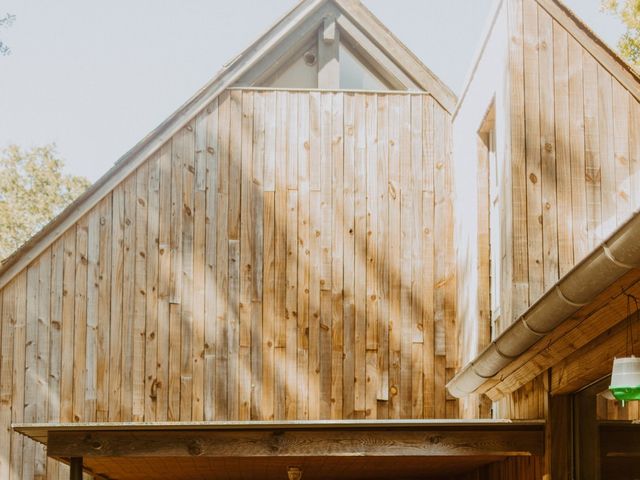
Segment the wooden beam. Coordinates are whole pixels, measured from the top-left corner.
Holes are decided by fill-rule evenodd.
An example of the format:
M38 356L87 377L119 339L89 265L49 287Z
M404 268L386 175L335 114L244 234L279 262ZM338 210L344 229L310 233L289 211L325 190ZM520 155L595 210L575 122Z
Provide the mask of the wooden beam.
M144 457L165 456L175 457L190 456L224 457L303 456L449 456L472 455L498 455L503 456L540 455L542 451L542 432L449 432L435 431L395 433L390 431L372 432L282 431L204 432L176 431L169 436L160 432L95 432L87 435L69 432L56 432L49 435L49 456L67 457L81 453L87 456L140 456Z
M83 476L83 461L82 457L71 457L70 460L70 477L69 475L70 480L82 480Z
M196 456L233 458L283 456L297 457L320 456L465 456L473 455L516 456L542 455L544 450L544 432L540 426L533 428L459 429L396 430L392 429L370 430L320 430L257 430L227 431L177 430L168 435L166 431L50 431L48 438L48 455L57 458L66 458L79 456L120 457L190 457Z
M600 439L600 450L602 457L640 457L640 424L623 422L611 422L609 423L603 423L599 425Z
M338 89L340 85L339 50L340 40L340 34L335 25L336 21L333 15L324 16L322 27L318 31L318 87L322 89Z
M617 356L623 356L627 354L628 334L628 322L621 322L601 335L596 339L573 353L552 368L551 391L554 395L574 392L611 373L613 359ZM633 345L634 350L640 348L640 340L637 336L638 325L634 326Z

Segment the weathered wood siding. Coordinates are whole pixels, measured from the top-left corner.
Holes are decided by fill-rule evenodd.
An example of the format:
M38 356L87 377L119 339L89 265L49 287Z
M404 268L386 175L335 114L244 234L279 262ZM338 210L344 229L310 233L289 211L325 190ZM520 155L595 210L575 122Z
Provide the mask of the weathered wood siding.
M512 201L513 228L509 258L512 284L512 313L500 326L501 331L622 223L640 203L640 179L638 175L640 148L640 104L619 76L612 74L614 60L609 54L593 55L585 46L584 31L571 24L563 10L552 0L509 0L509 22L510 142Z
M59 465L47 465L44 449L10 431L11 422L395 418L456 417L457 405L445 396L445 382L456 367L455 288L451 203L450 116L429 95L229 90L213 102L16 277L0 293L0 478L56 477Z

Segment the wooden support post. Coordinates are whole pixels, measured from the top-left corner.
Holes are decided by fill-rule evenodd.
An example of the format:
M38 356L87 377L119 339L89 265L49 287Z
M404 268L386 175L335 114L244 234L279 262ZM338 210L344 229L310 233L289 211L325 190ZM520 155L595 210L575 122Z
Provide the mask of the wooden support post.
M608 387L609 381L609 377L599 382L576 394L574 398L574 417L575 427L574 431L575 439L575 462L576 474L575 478L579 478L585 480L600 480L600 442L596 409L597 407L597 394Z
M558 395L556 396L549 396L549 408L548 419L546 427L546 446L545 450L547 467L547 472L549 472L552 480L572 480L573 476L573 431L572 420L573 400L570 395Z
M70 480L82 480L83 476L83 461L82 457L71 457L70 460Z
M318 48L318 88L327 89L338 89L340 80L339 65L339 31L336 27L334 17L326 17L321 28L319 29Z

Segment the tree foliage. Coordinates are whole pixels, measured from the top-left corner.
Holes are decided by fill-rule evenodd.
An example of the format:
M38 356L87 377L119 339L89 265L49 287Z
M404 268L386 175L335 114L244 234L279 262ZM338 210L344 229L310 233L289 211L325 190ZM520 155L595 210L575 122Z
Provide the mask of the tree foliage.
M5 258L26 241L87 188L90 183L86 178L63 173L64 162L58 155L54 145L50 145L24 150L15 145L11 145L0 152L0 259Z
M640 67L640 0L602 0L603 9L619 17L624 24L627 30L620 39L618 43L618 48L621 55L625 59L636 68Z
M16 16L8 13L4 17L0 17L0 29L7 28L11 26L14 23ZM0 39L0 56L5 56L10 54L11 50L5 42Z

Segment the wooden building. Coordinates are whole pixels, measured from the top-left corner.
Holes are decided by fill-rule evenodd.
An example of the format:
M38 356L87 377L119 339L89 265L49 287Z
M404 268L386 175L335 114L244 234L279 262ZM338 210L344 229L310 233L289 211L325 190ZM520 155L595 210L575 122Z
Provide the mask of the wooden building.
M80 198L1 265L0 276L0 479L91 477L101 479L291 478L507 479L636 478L640 452L637 405L622 406L603 396L613 357L626 354L628 333L640 345L636 315L640 258L640 179L640 82L637 75L557 0L497 0L466 86L459 99L357 0L303 0L118 162Z

